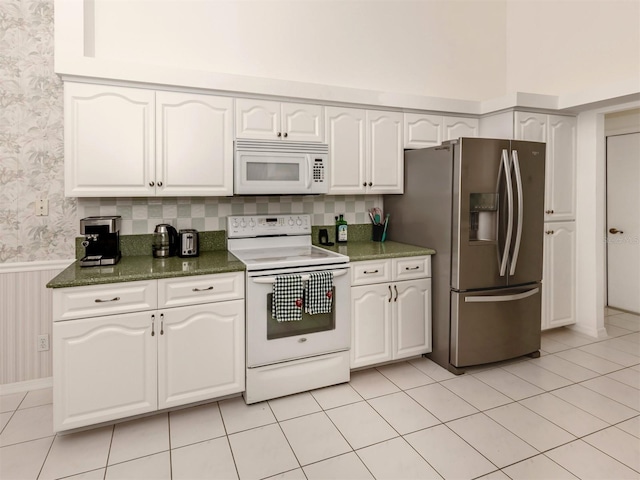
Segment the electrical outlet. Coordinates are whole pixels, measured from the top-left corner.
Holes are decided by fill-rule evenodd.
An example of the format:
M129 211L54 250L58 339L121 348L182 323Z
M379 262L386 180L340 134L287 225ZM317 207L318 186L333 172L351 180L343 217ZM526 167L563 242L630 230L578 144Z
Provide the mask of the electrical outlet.
M36 216L48 216L48 199L44 198L40 198L36 200L35 205L35 210Z
M38 335L38 343L37 347L38 351L48 351L50 347L49 344L49 336L48 334Z

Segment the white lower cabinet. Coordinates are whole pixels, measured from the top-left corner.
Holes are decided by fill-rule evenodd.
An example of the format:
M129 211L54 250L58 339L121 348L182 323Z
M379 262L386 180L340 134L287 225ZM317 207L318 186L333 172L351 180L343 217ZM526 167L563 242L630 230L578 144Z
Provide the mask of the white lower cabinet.
M226 274L145 281L146 288L173 291L172 282L177 283L178 290L193 277L199 285L226 286L235 285L235 295L226 287L220 293L223 302L211 297L213 288L192 288L192 305L157 309L165 303L161 294L159 303L146 311L111 314L119 309L117 302L126 299L127 287L135 291L139 282L120 284L120 295L107 298L104 293L112 294L113 285L78 287L54 290L53 359L54 397L54 431L62 431L237 393L244 391L244 291L243 272ZM89 318L63 320L67 303L59 299L80 298L93 307ZM210 303L201 303L205 297ZM181 297L182 304L189 300ZM85 291L91 295L81 295Z
M542 323L541 327L543 330L576 323L575 292L575 260L576 256L575 245L575 222L550 222L545 224L543 272L542 315Z
M431 352L431 288L430 269L430 257L407 257L409 258L364 262L353 262L352 267L352 287L351 291L352 303L352 331L351 368L357 368L418 355Z

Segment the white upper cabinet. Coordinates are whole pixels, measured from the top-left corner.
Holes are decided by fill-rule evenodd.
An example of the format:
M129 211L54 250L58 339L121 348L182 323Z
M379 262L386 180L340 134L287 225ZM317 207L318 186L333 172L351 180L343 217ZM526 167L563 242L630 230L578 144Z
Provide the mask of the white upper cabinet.
M417 149L440 145L443 141L444 127L443 123L444 119L442 116L417 114L413 113L404 113L404 148Z
M329 146L330 158L329 176L330 180L329 194L339 195L344 194L361 194L366 193L366 184L365 180L366 170L366 110L336 107L326 107L325 110L327 142Z
M443 117L444 129L444 140L449 140L464 137L477 137L479 133L479 123L478 119L458 117Z
M324 142L324 130L323 107L319 105L275 102L274 101L249 99L236 99L236 137L250 139L319 142Z
M563 221L575 219L575 202L576 154L576 119L573 117L548 115L548 129L545 196L545 221Z
M402 145L403 113L335 107L325 107L327 140L330 154L330 177L329 194L337 195L348 194L366 194L403 193L403 152Z
M66 82L64 86L65 176L65 196L149 196L155 193L155 171L155 92L148 90Z
M367 187L369 193L403 193L403 173L404 169L403 154L403 114L398 112L377 111L367 110L367 155L369 160L367 164Z
M524 112L515 112L514 117L514 139L541 142L547 142L547 115L543 114Z
M231 98L202 95L65 82L65 195L70 196L211 196L232 194L233 134L233 102Z
M444 141L454 139L461 137L477 137L479 133L479 120L472 118L443 116L411 113L404 113L404 148L409 149L414 149L430 147L439 145Z
M164 196L194 196L233 195L233 99L229 98L203 95L171 92L156 92L156 194Z

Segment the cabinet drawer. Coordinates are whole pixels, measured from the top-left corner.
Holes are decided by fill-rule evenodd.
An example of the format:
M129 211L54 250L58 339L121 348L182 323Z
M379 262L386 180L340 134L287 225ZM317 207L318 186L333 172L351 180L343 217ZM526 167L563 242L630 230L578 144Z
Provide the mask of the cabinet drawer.
M239 272L210 275L193 276L158 280L158 308L173 307L231 300L244 298L244 272Z
M392 260L393 264L393 280L405 280L419 278L431 277L430 264L430 256L417 256L415 257L409 257L394 259Z
M116 283L112 284L54 289L53 296L53 313L54 321L61 321L73 319L157 309L157 280L143 281Z
M392 277L391 264L390 260L375 260L373 261L369 261L355 262L351 263L352 281L352 286L392 281Z

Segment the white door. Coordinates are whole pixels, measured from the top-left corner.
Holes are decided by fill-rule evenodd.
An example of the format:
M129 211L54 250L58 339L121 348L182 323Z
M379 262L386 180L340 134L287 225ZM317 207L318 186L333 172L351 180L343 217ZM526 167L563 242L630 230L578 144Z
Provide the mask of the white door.
M365 110L349 108L333 107L326 107L325 111L326 121L326 132L330 158L329 167L329 175L330 181L328 194L332 195L355 194L364 194L366 190L365 168L366 164L366 144L365 140L366 130L365 126L366 116Z
M269 140L277 140L282 138L281 119L281 107L280 102L269 101L265 100L241 99L236 99L235 134L236 138L243 138Z
M640 192L638 188L640 184L640 133L622 135L607 137L607 220L608 304L611 307L640 313L640 241Z
M367 177L368 193L403 193L404 172L403 147L403 114L398 112L374 111L368 110L367 115L367 151L369 159Z
M415 149L431 147L440 145L443 140L443 117L435 115L428 115L409 113L404 113L404 148L409 149Z
M392 289L391 284L377 284L360 286L351 288L351 319L352 327L351 368L359 367L384 362L392 359L391 341Z
M542 313L542 330L576 323L575 308L575 232L575 222L550 222L545 224L543 272Z
M161 310L157 316L159 321L158 344L158 404L161 409L209 399L244 391L244 300L231 301Z
M576 138L577 122L575 117L549 115L548 122L547 153L545 179L545 222L552 221L565 221L575 219L575 188L576 166Z
M393 358L398 359L423 354L431 351L431 279L422 279L421 280L405 281L393 284L394 295L393 350Z
M163 196L218 196L233 195L233 98L172 92L156 92L156 149L157 155L156 178L156 194Z
M479 120L475 119L456 117L443 117L444 127L444 136L445 140L456 139L462 137L477 137L479 130Z
M55 352L53 369L54 387L53 392L54 414L54 431L61 431L157 410L157 344L158 324L152 312L139 312L59 322L55 322L53 328L53 348Z
M297 141L320 142L324 141L324 130L323 107L319 105L284 103L282 105L282 137L287 140L292 141Z

